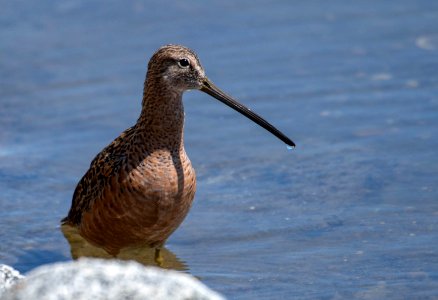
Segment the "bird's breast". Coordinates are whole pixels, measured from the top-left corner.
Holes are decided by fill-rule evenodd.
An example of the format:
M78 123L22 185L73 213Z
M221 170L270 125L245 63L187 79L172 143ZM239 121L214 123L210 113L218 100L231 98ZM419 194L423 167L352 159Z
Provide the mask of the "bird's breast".
M185 152L173 152L162 150L151 153L140 160L128 155L127 160L117 176L113 176L102 194L100 201L96 201L92 210L84 214L80 230L82 235L95 244L111 249L119 249L127 245L145 242L150 245L161 245L168 237L182 222L190 209L196 189L196 178L194 170Z
M176 202L183 201L192 194L194 193L196 186L196 177L195 172L188 157L184 151L172 152L165 150L157 150L136 164L129 173L126 184L132 185L133 189L140 189L145 196L152 195L160 201L172 201Z

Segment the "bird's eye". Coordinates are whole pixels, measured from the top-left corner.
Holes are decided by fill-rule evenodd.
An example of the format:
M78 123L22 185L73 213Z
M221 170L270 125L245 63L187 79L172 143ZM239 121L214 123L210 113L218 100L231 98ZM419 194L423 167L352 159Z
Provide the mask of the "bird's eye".
M186 68L190 66L190 63L188 59L184 58L183 58L178 61L178 65L183 68Z

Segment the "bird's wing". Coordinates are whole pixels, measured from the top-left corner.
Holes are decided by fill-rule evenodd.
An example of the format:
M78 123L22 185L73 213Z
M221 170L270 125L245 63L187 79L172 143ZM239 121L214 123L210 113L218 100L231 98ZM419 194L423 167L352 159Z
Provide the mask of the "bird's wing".
M124 132L110 144L99 153L92 161L88 170L78 183L73 195L71 208L67 217L62 220L62 223L69 223L73 225L80 225L85 213L92 211L93 214L96 207L98 213L103 213L108 214L106 217L122 218L129 207L125 207L130 203L129 199L124 199L124 190L126 186L130 170L125 167L130 165L128 161L128 155L130 142L134 137L135 132L133 126ZM157 215L157 203L152 199L145 199L145 204L141 209L142 214L144 214L144 220L148 220L148 224L152 225L156 221ZM142 197L142 195L137 196Z

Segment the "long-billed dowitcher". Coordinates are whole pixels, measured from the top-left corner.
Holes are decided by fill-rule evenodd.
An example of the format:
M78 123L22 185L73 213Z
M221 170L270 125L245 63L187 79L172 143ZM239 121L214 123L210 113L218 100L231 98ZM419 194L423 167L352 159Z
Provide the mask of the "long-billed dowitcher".
M71 209L62 223L78 227L80 235L90 242L105 249L110 253L115 254L123 247L136 244L146 244L156 248L161 247L174 230L180 225L190 209L196 189L195 172L185 151L183 140L184 113L182 95L185 90L198 89L210 95L239 112L269 131L290 146L295 146L291 140L262 118L224 93L207 78L196 54L188 48L177 45L167 45L159 49L150 59L145 80L141 113L135 125L126 130L94 158L89 169L79 182L74 192Z

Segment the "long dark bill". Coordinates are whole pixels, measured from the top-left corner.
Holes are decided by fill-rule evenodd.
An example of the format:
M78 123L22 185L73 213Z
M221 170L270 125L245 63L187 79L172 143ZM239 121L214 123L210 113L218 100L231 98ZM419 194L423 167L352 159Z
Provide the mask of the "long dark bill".
M206 78L200 90L210 95L245 116L265 129L274 135L288 145L288 146L295 147L295 143L286 136L263 118L235 100L223 92L207 79Z

